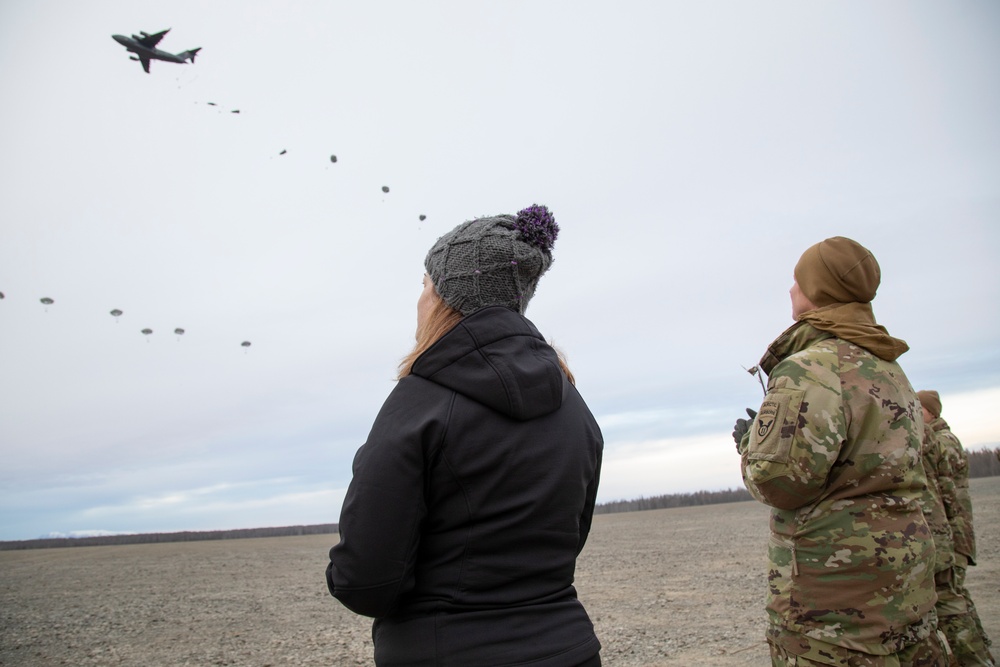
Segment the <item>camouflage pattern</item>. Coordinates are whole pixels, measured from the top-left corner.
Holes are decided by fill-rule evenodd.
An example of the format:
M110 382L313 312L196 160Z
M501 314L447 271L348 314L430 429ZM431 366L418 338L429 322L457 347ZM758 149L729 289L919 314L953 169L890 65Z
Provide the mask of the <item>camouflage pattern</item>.
M990 651L986 636L981 627L977 624L978 616L971 613L943 617L939 619L939 626L946 636L959 666L964 667L995 667L995 661Z
M802 641L801 637L789 636L783 642L779 635L785 631L775 630L773 625L769 636L769 644L773 667L818 667L831 665L841 667L961 667L949 649L946 639L940 631L930 632L927 637L899 652L888 655L873 655L854 651L814 640ZM797 654L785 649L784 645L793 645L802 652Z
M953 570L956 561L950 524L942 497L941 484L953 489L952 477L949 458L945 455L939 446L933 430L928 427L924 429L921 456L928 483L926 491L921 500L921 505L935 544L935 589L937 596L935 610L938 617L938 633L944 636L941 642L947 653L949 665L960 667L945 633L941 632L941 620L944 615L964 612L955 610L958 604L965 610L964 600L955 592Z
M939 446L933 430L925 427L922 444L921 457L927 481L927 488L919 501L935 544L935 574L942 573L948 574L955 563L955 556L951 528L941 491L941 481L953 488L949 459L943 452Z
M853 656L847 663L831 657L825 664L897 665L890 656L910 650L935 632L934 543L919 503L927 483L921 462L922 411L910 383L898 365L799 320L773 343L761 366L769 374L767 395L740 447L745 486L760 501L772 507L767 606L771 628L768 639L793 656L836 647Z
M976 553L971 496L970 497L968 476L969 466L968 457L958 438L953 434L944 419L937 417L926 426L935 434L939 446L949 462L953 486L951 496L946 493L944 500L952 530L955 551L968 557L971 564L975 564Z
M976 550L971 497L969 493L968 470L968 457L960 442L943 419L936 418L927 424L927 430L935 440L937 447L945 460L942 470L947 469L948 478L943 471L939 478L945 512L948 517L953 536L954 554L953 565L945 581L939 574L937 611L940 625L961 666L992 667L996 664L990 650L991 643L983 628L971 595L965 585L967 566L975 564Z
M958 660L958 664L964 667L995 667L996 661L989 649L992 645L982 626L975 605L965 584L965 577L967 569L964 565L964 559L960 553L957 557L958 564L952 570L951 590L946 598L947 602L938 606L944 611L939 620L939 627L945 634Z

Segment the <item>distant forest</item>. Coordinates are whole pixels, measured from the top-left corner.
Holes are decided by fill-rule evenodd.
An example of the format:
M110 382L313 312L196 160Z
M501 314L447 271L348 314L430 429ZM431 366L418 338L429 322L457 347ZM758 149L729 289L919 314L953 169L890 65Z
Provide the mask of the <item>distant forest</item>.
M702 491L691 493L669 494L647 497L641 497L637 499L613 501L600 504L595 507L595 514L601 514L684 507L754 500L749 492L744 488L715 491Z
M970 478L995 476L1000 475L1000 447L992 449L984 449L968 451L969 462Z
M82 537L43 538L19 541L0 541L0 550L13 550L70 547L120 545L237 539L250 538L296 536L337 533L338 524L319 524L317 525L306 525L244 529L204 531L192 531L161 533L144 533Z
M228 530L130 534L73 538L46 538L17 541L0 541L0 551L49 548L138 544L271 537L296 536L338 533L338 523ZM717 491L702 491L693 493L669 494L630 500L621 500L598 504L595 509L595 514L601 514L704 505L745 501L753 499L744 488ZM1000 447L968 451L970 478L986 477L1000 475Z

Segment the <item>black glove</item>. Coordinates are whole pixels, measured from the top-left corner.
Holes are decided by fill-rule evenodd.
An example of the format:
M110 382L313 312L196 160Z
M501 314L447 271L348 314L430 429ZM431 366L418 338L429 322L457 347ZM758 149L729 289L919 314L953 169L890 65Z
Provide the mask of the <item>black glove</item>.
M732 435L738 448L743 437L749 430L751 424L756 417L757 412L749 408L745 409L750 418L749 420L747 419L740 418L736 420Z

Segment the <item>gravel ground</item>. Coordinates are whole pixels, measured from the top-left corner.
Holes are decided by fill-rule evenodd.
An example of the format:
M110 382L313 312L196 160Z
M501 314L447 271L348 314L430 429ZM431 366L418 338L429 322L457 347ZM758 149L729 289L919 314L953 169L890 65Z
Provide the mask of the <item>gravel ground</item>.
M327 551L335 535L185 543L0 552L0 666L42 665L243 666L371 665L370 621L349 613L327 594L323 577ZM755 502L598 516L578 566L577 587L603 644L603 664L612 667L720 667L769 664L763 637L765 617L763 610L767 509ZM970 569L969 585L989 635L1000 642L1000 477L972 480L980 566Z

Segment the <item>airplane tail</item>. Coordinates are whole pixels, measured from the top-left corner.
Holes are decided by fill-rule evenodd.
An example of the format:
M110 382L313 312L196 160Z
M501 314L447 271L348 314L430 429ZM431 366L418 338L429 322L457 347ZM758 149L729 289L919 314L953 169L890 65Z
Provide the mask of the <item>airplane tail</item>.
M195 57L202 47L197 48L182 52L181 54L177 54L184 60L189 60L193 64L195 60Z

